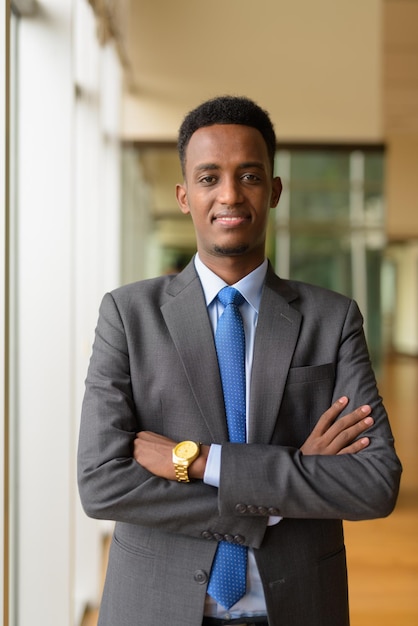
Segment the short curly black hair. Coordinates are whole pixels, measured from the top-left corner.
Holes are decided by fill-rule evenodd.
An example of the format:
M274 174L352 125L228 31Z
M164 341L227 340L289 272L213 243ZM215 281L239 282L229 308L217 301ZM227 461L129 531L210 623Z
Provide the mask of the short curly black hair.
M231 96L227 95L217 97L204 102L187 114L183 121L179 131L177 147L183 175L185 174L186 150L191 137L198 129L216 124L236 124L248 126L255 128L259 131L265 140L273 173L276 147L276 135L269 114L253 101L247 97Z

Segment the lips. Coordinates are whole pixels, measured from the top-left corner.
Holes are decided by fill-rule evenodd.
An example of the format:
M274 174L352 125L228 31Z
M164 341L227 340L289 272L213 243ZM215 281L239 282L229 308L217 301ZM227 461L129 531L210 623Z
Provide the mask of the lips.
M224 213L220 213L215 216L213 220L214 221L219 224L230 228L233 227L239 226L249 220L249 218L247 215L239 214Z

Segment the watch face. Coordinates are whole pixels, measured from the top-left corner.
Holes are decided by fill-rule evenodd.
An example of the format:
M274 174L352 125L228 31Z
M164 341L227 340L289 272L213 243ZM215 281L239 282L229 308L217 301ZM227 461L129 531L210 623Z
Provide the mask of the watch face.
M198 447L196 443L192 441L184 441L176 446L175 450L175 454L179 457L185 459L189 459L195 455L198 451Z

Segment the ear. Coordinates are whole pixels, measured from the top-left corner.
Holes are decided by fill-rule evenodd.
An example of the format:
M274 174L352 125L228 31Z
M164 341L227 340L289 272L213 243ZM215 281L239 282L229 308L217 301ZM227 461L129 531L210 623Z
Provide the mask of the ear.
M176 187L176 198L179 206L183 214L189 214L190 210L188 204L187 191L186 186L183 182L183 184L177 184Z
M274 177L272 183L272 192L271 197L270 208L272 208L276 207L279 201L281 195L282 189L282 185L281 178L279 177Z

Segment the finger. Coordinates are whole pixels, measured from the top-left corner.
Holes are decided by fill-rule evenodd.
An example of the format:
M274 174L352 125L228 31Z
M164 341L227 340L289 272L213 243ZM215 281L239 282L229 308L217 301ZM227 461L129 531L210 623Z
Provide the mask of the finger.
M141 431L136 434L136 439L145 442L152 444L156 444L164 442L169 442L173 441L166 437L157 433L150 431Z
M347 406L348 402L348 398L345 396L343 396L333 403L329 409L322 414L314 428L311 434L319 435L323 435L330 427L341 413L343 409Z
M369 429L374 423L373 417L368 416L355 424L344 429L335 436L328 446L329 453L334 454L338 454L342 451L353 445L358 445L357 442L362 433Z
M331 438L337 437L339 433L349 429L351 427L362 423L365 418L370 415L372 408L368 404L364 404L353 411L334 421L334 423L329 427L328 432Z
M151 431L148 431L144 430L137 433L137 437L146 440L151 440L155 438L161 437L162 436L158 434Z
M337 453L337 455L348 454L355 454L359 452L369 446L371 440L367 437L363 437L360 439L355 441L351 444Z
M149 440L150 431L140 431L136 433L136 440L146 441Z

